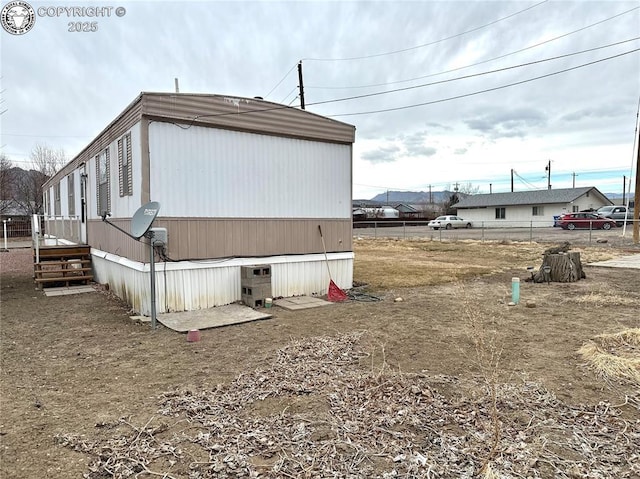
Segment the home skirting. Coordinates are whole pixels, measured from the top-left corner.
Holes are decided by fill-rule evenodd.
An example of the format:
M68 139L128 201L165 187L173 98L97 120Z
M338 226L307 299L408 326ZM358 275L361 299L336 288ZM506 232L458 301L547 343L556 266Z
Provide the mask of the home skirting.
M219 259L160 263L155 263L156 283L156 309L157 313L196 310L225 305L241 300L241 266L270 265L272 296L276 298L306 295L325 295L328 289L329 277L324 254ZM126 302L137 312L144 315L150 315L150 264L133 261L123 257L92 248L92 259L95 281L108 285L111 291ZM352 288L354 252L327 253L331 275L335 283L342 289Z

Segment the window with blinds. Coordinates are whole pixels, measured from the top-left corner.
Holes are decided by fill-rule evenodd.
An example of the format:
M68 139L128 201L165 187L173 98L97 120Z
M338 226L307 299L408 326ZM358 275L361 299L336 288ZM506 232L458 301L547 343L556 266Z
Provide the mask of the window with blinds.
M133 194L132 187L132 165L131 134L129 133L118 140L118 153L119 175L119 193L121 197L126 196L130 196Z
M69 216L75 216L75 202L74 181L74 177L73 173L67 176L67 180L68 202L68 212Z
M97 194L96 202L97 206L97 214L101 215L105 212L110 212L110 200L109 177L109 149L107 148L100 153L100 154L96 156L96 182L97 186L96 190Z

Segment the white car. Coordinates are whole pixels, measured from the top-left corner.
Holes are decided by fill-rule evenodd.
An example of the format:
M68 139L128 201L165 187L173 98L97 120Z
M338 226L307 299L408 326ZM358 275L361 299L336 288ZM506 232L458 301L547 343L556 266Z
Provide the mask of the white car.
M448 215L446 216L440 216L433 220L428 223L428 226L436 230L442 228L446 229L459 228L472 228L472 222L456 216Z

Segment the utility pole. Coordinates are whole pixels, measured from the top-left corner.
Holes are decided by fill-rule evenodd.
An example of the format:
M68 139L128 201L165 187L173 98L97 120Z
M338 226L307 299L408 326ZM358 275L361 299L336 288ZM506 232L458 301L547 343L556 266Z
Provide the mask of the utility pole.
M492 185L490 182L489 187L489 194L492 194Z
M548 173L547 172L548 186L548 190L552 189L551 188L551 159L550 161L549 159L548 164L545 168L545 169Z
M511 192L514 192L514 171L515 170L511 169Z
M623 178L623 190L622 201L622 205L626 205L626 175L624 175Z
M572 174L573 180L573 186L572 186L575 190L575 179L577 175L574 171Z
M433 204L432 193L432 185L429 185L429 203L432 204Z
M634 244L640 243L640 170L640 132L638 129L638 123L636 126L636 133L637 135L636 142L638 145L638 149L636 159L636 165L635 174L636 174L634 204L633 240Z
M302 61L299 61L298 66L299 88L299 94L301 102L301 109L305 111L305 102L304 93L303 80L302 65Z

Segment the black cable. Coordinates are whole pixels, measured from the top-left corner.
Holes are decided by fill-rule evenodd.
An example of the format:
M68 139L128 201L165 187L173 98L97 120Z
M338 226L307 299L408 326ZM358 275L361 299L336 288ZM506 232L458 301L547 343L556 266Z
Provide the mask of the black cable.
M352 289L346 292L347 296L352 300L362 302L375 302L382 301L382 298L375 296L371 294L359 291Z
M493 21L487 24L450 36L424 44L389 52L375 54L356 57L342 58L304 58L301 60L314 61L347 61L374 58L406 52L426 47L465 35L493 25L502 21L508 19L532 9L547 2L549 0L544 0L536 4L502 18Z
M391 108L361 112L326 115L328 117L353 116L402 110L435 104L473 96L523 84L564 73L609 60L640 51L640 47L626 52L590 62L558 71L528 79L478 91L437 100L399 107L395 107Z
M594 51L601 49L626 43L640 39L639 36L634 38L594 48L562 55L520 64L483 72L463 76L455 78L406 87L378 92L371 93L336 99L311 103L308 105L316 105L353 100L376 96L415 89L467 79L519 68L564 58Z
M319 89L352 89L391 85L393 84L404 83L423 79L457 71L486 63L503 58L532 49L545 44L585 30L629 13L640 8L636 7L613 16L581 28L535 44L495 57L475 63L440 72L430 74L410 79L400 80L383 83L357 86L332 87L330 86L305 86L306 88Z
M266 98L278 87L293 70L297 67L298 63L296 62L293 66L282 78L269 92L265 97Z
M298 89L298 86L295 86L279 103L284 104L285 102L294 91ZM290 103L289 104L290 106Z
M640 48L629 51L547 74L520 81L470 93L422 103L393 108L352 113L344 113L329 115L324 115L329 117L348 116L352 116L393 111L430 105L477 95L510 87L549 77L624 56L639 51ZM380 95L424 86L455 81L459 79L471 77L529 65L533 63L539 63L567 56L579 54L584 52L577 52L572 54L567 54L561 57L555 57L525 64L517 65L498 70L462 77L458 77L438 82L382 92L310 103L306 106L312 106L363 98L369 96ZM190 122L185 126L175 122L168 122L182 129L187 130L192 127L198 119L236 115L259 113L294 108L289 106L278 105L272 107L234 112L221 113L198 115L189 120L187 118L183 119ZM622 42L634 41L636 39L631 39ZM605 48L605 46L596 48Z

